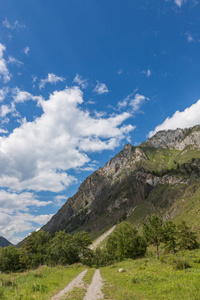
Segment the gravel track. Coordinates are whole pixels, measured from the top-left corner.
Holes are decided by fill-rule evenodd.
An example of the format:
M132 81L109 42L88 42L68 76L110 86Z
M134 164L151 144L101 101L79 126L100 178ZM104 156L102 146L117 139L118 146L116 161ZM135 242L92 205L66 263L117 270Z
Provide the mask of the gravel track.
M66 287L62 290L57 295L53 296L50 300L57 300L62 299L60 298L64 296L64 295L72 290L74 289L72 288L78 287L82 287L83 285L82 279L85 274L86 274L87 270L87 269L83 271L66 286L68 287Z
M104 299L103 295L101 291L102 285L103 285L103 281L101 277L100 271L97 269L94 274L92 281L92 282L89 286L86 293L84 298L82 299L85 300L91 300Z

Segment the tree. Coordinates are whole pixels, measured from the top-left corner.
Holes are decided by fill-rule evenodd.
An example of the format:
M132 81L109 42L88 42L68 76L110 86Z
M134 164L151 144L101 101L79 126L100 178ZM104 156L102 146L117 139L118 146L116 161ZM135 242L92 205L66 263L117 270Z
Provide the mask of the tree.
M20 250L20 261L24 267L25 268L36 268L40 265L42 265L47 262L47 257L48 249L50 242L50 235L49 233L44 231L45 230L41 230L38 232L33 232L27 237L25 242L22 246Z
M159 260L159 246L160 244L163 240L163 234L164 232L163 227L163 223L161 218L155 215L151 215L153 216L147 218L148 222L148 223L143 222L143 234L149 244L152 244L156 246L157 252L157 257Z
M125 258L130 258L134 259L136 258L144 255L146 251L146 246L147 246L145 241L142 237L138 235L138 233L134 226L131 223L127 222L122 222L109 237L107 243L106 247L107 249L108 255L112 255L113 258L118 260L119 261L123 260Z
M176 252L177 242L177 228L175 224L171 221L167 221L165 225L164 224L163 233L163 239L165 246L165 250L169 252L171 251L175 253Z
M10 246L1 249L0 254L0 271L4 272L11 271L16 271L20 270L21 267L19 257L19 253L18 249L15 248L15 246L9 245Z
M180 250L186 250L186 249L190 250L194 249L199 248L199 244L197 240L197 236L195 232L191 231L191 229L187 226L185 221L182 221L178 226L178 241L177 243Z
M49 248L49 262L51 265L62 264L60 265L72 264L79 261L79 252L78 247L77 247L72 235L68 234L66 234L64 230L56 233L55 237L52 240L51 244Z

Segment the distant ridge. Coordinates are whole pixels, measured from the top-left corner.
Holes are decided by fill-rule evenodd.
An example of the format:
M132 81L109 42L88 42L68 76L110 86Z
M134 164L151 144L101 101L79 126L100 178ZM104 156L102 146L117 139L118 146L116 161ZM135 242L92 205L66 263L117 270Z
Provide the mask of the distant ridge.
M5 247L10 246L8 245L12 245L8 240L1 236L0 237L0 247L4 248Z

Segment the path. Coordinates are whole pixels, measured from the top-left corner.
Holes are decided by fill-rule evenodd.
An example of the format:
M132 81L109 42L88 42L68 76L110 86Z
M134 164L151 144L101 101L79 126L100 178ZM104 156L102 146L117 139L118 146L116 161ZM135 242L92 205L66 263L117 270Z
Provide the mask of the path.
M82 299L85 300L93 300L104 299L104 297L101 291L102 285L103 285L103 281L101 277L100 271L97 269L94 274L91 284L88 287L84 298ZM77 277L70 282L67 287L63 289L60 293L52 297L50 300L57 300L61 299L64 295L72 290L76 287L83 287L84 285L82 281L83 276L86 274L87 270L82 271Z
M62 290L57 295L53 296L50 300L57 300L64 296L64 295L72 290L73 290L73 288L77 287L81 287L83 286L82 279L85 274L86 274L87 270L87 269L83 271L80 274L70 282L67 287L66 287Z
M92 282L89 286L86 293L84 299L82 300L91 300L104 299L103 295L101 291L102 285L103 285L103 281L100 274L100 271L97 269L95 272L93 277Z

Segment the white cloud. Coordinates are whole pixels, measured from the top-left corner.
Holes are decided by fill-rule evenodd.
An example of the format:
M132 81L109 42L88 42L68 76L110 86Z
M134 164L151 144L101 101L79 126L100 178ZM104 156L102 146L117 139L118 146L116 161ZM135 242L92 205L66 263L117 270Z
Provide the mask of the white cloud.
M86 89L86 88L88 85L88 79L83 79L81 75L77 74L76 75L76 76L73 81L74 82L78 84L82 89Z
M39 103L44 113L32 122L28 122L24 121L19 128L14 129L12 133L8 136L0 137L0 163L1 167L0 182L0 186L19 191L27 189L29 190L58 192L64 190L76 180L73 176L69 176L66 171L72 168L78 168L83 166L90 160L86 152L101 151L107 149L113 149L120 144L121 140L127 138L129 134L135 127L131 125L122 125L123 122L129 118L131 114L126 112L105 118L99 117L91 117L88 111L85 111L80 107L83 102L82 93L78 87L70 88L60 91L55 91L48 100L40 99ZM18 92L14 102L23 102L33 96L25 92Z
M12 25L7 19L6 17L5 20L2 22L3 26L7 28L8 29L12 30L20 28L24 28L27 27L23 24L21 24L16 20Z
M0 135L2 133L6 133L4 134L8 133L8 131L4 129L0 128Z
M22 240L27 235L23 232L26 230L26 232L29 231L33 231L50 220L53 215L52 214L46 215L38 215L36 216L29 213L25 213L19 212L12 214L8 212L0 212L0 235L6 237L11 243L16 244ZM19 235L19 233L22 233L21 237L16 237L15 234Z
M11 105L1 105L0 110L0 116L1 118L5 118L7 115L8 114L13 113L11 114L15 114L16 112L16 111L15 107L13 103L9 104Z
M24 64L24 63L11 56L9 56L8 59L7 63L15 64L19 66Z
M146 97L137 93L134 98L130 100L130 106L132 107L133 113L139 112L141 105L147 100L148 100L150 99Z
M68 197L67 197L63 195L57 195L54 199L55 204L60 207L67 201Z
M180 7L187 1L185 0L174 0L175 4L179 7Z
M175 129L180 128L185 128L200 124L200 101L199 99L196 103L187 108L183 111L182 112L178 111L175 112L172 117L168 117L163 123L157 126L154 130L149 133L149 137L153 136L155 133L161 130Z
M7 67L7 65L5 59L3 58L3 54L6 49L6 47L2 44L0 42L0 79L2 75L3 79L3 82L6 83L9 81L10 81L11 76Z
M2 88L4 89L0 89L0 102L2 102L5 98L8 93L9 89L6 87Z
M33 193L27 192L19 193L14 193L8 192L4 190L0 190L0 211L2 212L13 213L17 211L29 211L29 208L34 206L37 207L43 207L48 205L52 203L51 201L41 201L37 199Z
M101 83L98 81L97 80L97 85L96 86L93 90L93 92L94 92L100 95L103 94L110 92L109 91L106 85L107 84Z
M28 46L24 48L23 52L27 55L29 54L30 48Z
M140 93L136 93L137 89L133 92L134 93L129 94L126 98L119 102L118 101L118 105L119 109L122 109L128 106L132 107L131 108L131 113L136 113L140 112L140 108L142 105L147 100L149 100L150 99L146 97L143 95L138 94Z
M12 90L14 101L16 103L24 102L30 100L37 101L39 106L40 101L44 100L42 96L34 96L28 92L26 91L22 91L18 88L17 87Z
M47 83L55 84L60 81L61 82L62 82L66 79L62 77L59 77L56 75L52 73L49 73L47 77L48 78L42 79L41 80L39 86L40 89L43 89Z

